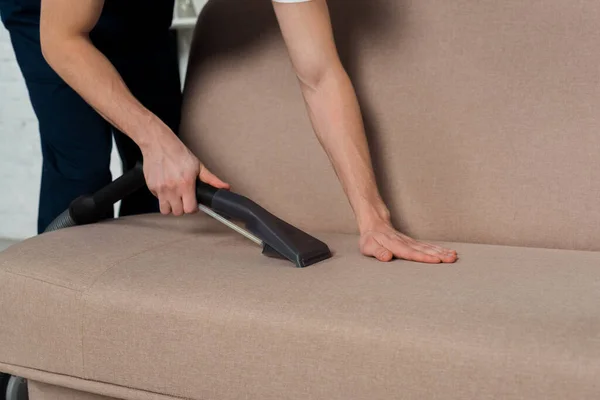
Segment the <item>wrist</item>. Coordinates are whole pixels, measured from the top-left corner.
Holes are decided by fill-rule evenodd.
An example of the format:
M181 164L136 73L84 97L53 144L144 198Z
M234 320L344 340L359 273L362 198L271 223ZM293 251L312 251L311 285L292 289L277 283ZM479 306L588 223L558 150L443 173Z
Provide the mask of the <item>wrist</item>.
M143 122L137 125L138 129L136 129L132 138L140 148L142 154L145 154L153 152L158 148L162 148L167 147L169 143L176 139L176 135L171 130L168 126L157 117L152 114L147 116L143 117Z
M370 204L359 210L356 214L358 226L360 233L363 234L382 226L387 226L391 224L391 216L389 211L385 205L382 203L379 205L374 205Z

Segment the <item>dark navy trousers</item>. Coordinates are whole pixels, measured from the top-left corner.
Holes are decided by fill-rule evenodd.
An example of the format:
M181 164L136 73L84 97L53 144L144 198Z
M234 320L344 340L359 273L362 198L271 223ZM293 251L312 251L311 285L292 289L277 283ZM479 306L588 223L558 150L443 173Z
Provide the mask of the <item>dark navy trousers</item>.
M69 206L70 202L80 195L93 193L113 180L109 167L113 136L126 172L142 159L138 146L124 134L116 130L59 77L44 60L41 50L39 32L40 0L0 0L0 16L10 35L17 61L25 80L31 104L38 120L43 162L38 214L38 233L43 232L50 222ZM169 30L173 8L173 0L106 0L104 10L96 28L90 34L93 43L114 65L135 97L178 134L181 110L181 95L177 48L174 34ZM155 212L159 210L157 199L145 188L122 200L120 216Z

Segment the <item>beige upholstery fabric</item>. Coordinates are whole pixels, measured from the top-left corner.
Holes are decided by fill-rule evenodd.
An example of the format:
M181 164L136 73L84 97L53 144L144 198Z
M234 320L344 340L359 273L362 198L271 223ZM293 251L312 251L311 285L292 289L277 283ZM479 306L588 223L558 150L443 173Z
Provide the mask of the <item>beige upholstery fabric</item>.
M600 75L597 31L600 23L600 3L595 0L570 1L388 0L328 0L343 61L357 86L384 194L400 227L412 234L426 239L593 250L600 250ZM185 137L202 159L236 188L311 230L351 231L355 228L350 209L324 154L314 137L269 1L212 0L196 32L196 53L190 68L184 125Z
M263 257L255 245L202 215L182 218L143 216L37 236L0 253L0 370L33 379L32 400L76 399L79 391L128 400L238 400L526 399L530 400L599 399L600 390L600 253L568 250L600 250L600 78L598 40L600 5L596 0L562 1L329 0L341 54L358 90L382 189L400 229L420 238L453 241L462 259L455 265L425 265L401 261L383 264L359 255L352 214L327 159L314 137L268 1L211 0L197 30L184 112L184 139L215 172L277 215L326 241L335 253L334 258L305 269L295 269L291 263ZM101 400L81 392L84 400Z
M55 386L33 381L28 381L29 396L29 400L117 400L117 399L96 395Z
M431 266L400 261L383 265L358 255L355 235L318 234L336 250L335 258L307 269L295 269L291 263L264 257L252 242L214 225L206 216L176 219L154 215L42 235L33 242L16 245L1 255L0 304L18 300L27 313L11 312L9 307L0 307L0 319L17 322L1 327L0 361L63 374L68 364L79 378L192 399L288 399L391 399L401 393L408 399L463 398L543 399L594 398L600 395L600 313L600 253L461 244L453 245L464 255L459 264ZM43 264L31 261L51 257L53 248L82 248L86 242L89 250L87 264L95 266L95 276L74 272L65 258L64 266L46 270ZM50 332L59 342L68 338L73 348L66 356L64 346L37 348L41 336L33 331ZM80 311L71 325L64 325L65 304L74 304ZM121 247L118 255L111 246L138 235L138 246ZM65 292L44 307L32 307L51 293ZM27 292L20 294L12 290L27 277ZM115 259L99 261L95 255L114 252ZM70 275L70 289L57 284Z
M152 229L143 228L144 221L136 222L126 228L127 233L113 236L114 227L100 225L83 236L78 236L78 229L54 232L50 239L43 237L35 237L18 246L13 246L0 257L0 291L6 302L0 309L0 320L11 321L10 327L0 324L2 343L11 344L2 346L0 362L13 363L39 369L47 369L62 374L82 376L81 361L74 361L81 357L81 318L82 310L77 293L84 291L116 263L123 260L123 255L133 255L161 245L168 245L192 234L204 235L201 228L187 225L183 230L179 229L179 221L175 220L171 231L164 232L158 224ZM40 354L39 348L52 349L52 354ZM6 279L5 274L10 274L11 279Z

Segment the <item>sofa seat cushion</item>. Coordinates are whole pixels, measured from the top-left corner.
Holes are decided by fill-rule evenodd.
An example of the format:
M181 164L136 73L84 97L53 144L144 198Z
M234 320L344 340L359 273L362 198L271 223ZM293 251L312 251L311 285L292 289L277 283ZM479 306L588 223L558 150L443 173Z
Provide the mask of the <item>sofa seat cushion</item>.
M177 218L150 214L35 236L0 253L0 363L188 399L393 399L459 399L472 398L535 399L600 398L600 253L452 243L462 258L454 265L427 265L398 260L385 265L359 255L356 235L316 234L333 248L334 258L301 270L285 261L264 257L253 243L201 215Z

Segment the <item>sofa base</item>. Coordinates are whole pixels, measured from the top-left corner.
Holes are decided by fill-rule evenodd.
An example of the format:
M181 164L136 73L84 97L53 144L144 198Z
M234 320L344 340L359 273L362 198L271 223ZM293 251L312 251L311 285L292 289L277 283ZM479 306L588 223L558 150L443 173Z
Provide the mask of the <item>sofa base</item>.
M180 398L111 384L48 372L4 363L0 363L0 371L28 379L29 396L29 400L49 399L54 400L158 400L184 400Z
M29 396L29 400L120 400L116 398L98 395L75 390L34 381L28 381Z

